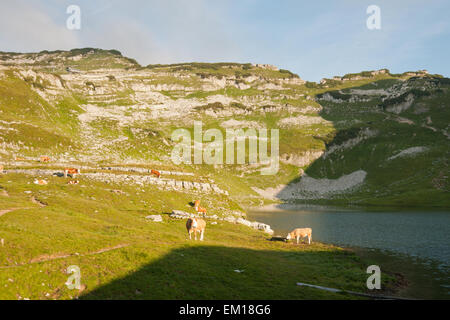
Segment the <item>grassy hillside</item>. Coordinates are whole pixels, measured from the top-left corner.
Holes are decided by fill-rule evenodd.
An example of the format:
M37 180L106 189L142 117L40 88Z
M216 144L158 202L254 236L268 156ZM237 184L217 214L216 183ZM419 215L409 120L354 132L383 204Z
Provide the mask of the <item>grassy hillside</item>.
M0 199L0 238L5 239L0 251L0 299L69 299L77 297L84 299L288 299L354 298L350 296L295 286L298 281L364 292L367 275L365 269L370 261L360 259L356 254L340 248L315 242L311 245L268 241L269 237L260 231L222 221L214 225L209 219L204 242L188 241L184 221L169 218L163 213L176 209L194 212L188 204L192 200L189 194L178 192L163 192L155 188L136 189L130 186L99 183L83 178L79 185L66 185L67 179L54 177L46 187L29 184L33 177L27 175L9 174L0 177L1 194ZM69 290L65 284L69 275L65 272L70 265L77 265L81 271L82 290ZM384 292L396 290L396 276L382 276ZM163 214L163 222L152 222L144 218L150 213ZM202 201L212 201L219 206L228 206L221 198L209 197ZM240 274L233 270L244 270ZM13 210L5 213L4 208Z
M295 74L272 66L231 63L184 63L172 65L153 65L142 67L116 50L86 49L21 54L17 53L0 53L0 158L5 165L16 167L15 158L36 159L41 155L50 155L55 162L75 162L92 165L130 164L171 165L170 154L175 143L171 139L172 132L180 127L192 130L193 120L202 120L204 131L210 128L220 129L225 137L226 128L263 128L280 130L280 170L275 176L260 176L260 166L238 165L209 166L179 165L184 170L193 171L217 181L237 201L246 207L274 200L410 206L433 206L448 207L449 110L446 104L449 100L449 80L423 71L392 74L387 70L369 71L323 80L320 84L303 81ZM303 179L303 173L321 183L320 179L336 179L361 169L367 174L363 182L344 190L310 195L295 184ZM283 185L295 191L296 197L282 195ZM255 192L254 188L281 191Z
M363 186L346 195L344 199L335 198L334 202L376 205L387 205L407 207L418 206L443 206L447 208L450 204L448 194L450 187L448 183L450 143L448 129L450 117L447 103L450 99L449 82L441 78L426 77L424 78L411 78L405 81L398 80L389 82L387 89L398 88L399 95L394 98L390 98L383 95L373 95L373 88L381 88L387 84L385 80L377 81L372 84L332 91L334 96L345 101L323 101L323 94L319 95L319 101L325 107L320 115L336 124L337 130L331 141L327 143L328 154L314 162L305 172L310 175L319 178L336 178L357 170L363 170L368 173ZM353 97L350 93L358 91L359 101L350 101ZM391 109L402 105L407 109L398 112ZM362 140L353 144L348 142L357 140L360 136Z
M263 232L221 220L208 220L205 243L187 241L184 221L168 218L173 209L193 212L190 202L199 198L210 214L226 218L244 216L246 207L277 201L370 205L448 207L449 111L449 79L421 71L390 75L389 70L369 71L324 80L320 83L306 82L291 72L267 65L228 63L190 63L142 66L116 50L86 49L33 53L0 53L0 163L6 171L0 175L0 237L4 244L0 249L0 298L11 299L98 299L192 298L251 299L350 298L343 295L296 287L296 281L365 292L366 268L371 261L348 250L315 242L310 246L271 241ZM203 130L218 129L225 136L228 128L280 129L280 166L277 175L260 175L261 164L221 165L174 164L170 158L175 142L170 139L173 131L183 127L193 133L193 123L202 120ZM67 269L72 264L81 268L83 288L80 292L66 288ZM67 166L81 168L80 184L68 185L68 179L56 176ZM388 271L382 279L386 293L396 292L404 280ZM148 179L150 168L163 172L161 180ZM152 222L144 218L151 214L162 214L163 222ZM48 185L39 186L33 183L36 178L48 180ZM38 162L42 154L51 157L50 163Z

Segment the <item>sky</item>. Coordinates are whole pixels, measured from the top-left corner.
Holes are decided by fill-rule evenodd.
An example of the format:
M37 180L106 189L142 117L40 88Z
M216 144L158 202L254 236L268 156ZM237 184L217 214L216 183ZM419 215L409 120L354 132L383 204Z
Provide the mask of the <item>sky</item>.
M215 62L268 63L296 73L303 79L317 82L322 78L369 70L387 68L394 73L423 69L450 77L450 1L446 0L339 0L302 1L298 0L186 0L16 0L0 2L0 51L15 52L36 52L44 50L67 50L75 48L90 47L119 50L124 55L135 59L142 65L162 63L195 62ZM65 24L70 15L66 12L69 5L78 5L81 10L81 29L69 30ZM381 29L368 30L366 22L370 15L366 12L369 5L377 5L380 9Z

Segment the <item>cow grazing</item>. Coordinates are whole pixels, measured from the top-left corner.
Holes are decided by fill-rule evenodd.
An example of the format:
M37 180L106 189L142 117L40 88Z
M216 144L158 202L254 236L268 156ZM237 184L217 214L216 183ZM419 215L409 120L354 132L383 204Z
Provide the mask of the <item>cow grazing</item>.
M285 238L288 240L296 238L297 244L299 243L300 238L308 237L308 244L311 244L312 236L312 229L310 228L297 228L292 231L293 232L288 233L287 237Z
M76 176L76 175L81 173L80 170L81 169L69 168L65 168L64 173L64 177L68 177L67 176L69 173L74 179Z
M50 160L51 159L47 156L41 156L40 158L40 162L49 162Z
M161 174L159 171L152 169L151 170L151 174L155 175L157 178L160 178Z
M186 225L187 231L189 235L189 239L191 240L191 234L194 233L194 239L197 240L197 232L201 233L200 234L200 241L203 241L204 232L206 227L206 223L203 219L197 218L189 218L186 223Z

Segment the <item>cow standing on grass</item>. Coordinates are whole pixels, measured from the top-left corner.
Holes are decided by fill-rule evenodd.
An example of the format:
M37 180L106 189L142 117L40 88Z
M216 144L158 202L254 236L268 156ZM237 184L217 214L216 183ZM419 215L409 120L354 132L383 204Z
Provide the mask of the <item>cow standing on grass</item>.
M293 239L295 238L298 245L300 238L308 237L308 244L311 244L312 236L312 229L310 228L298 228L296 229L295 229L287 235L286 239L288 240Z
M81 173L80 170L81 169L69 168L65 168L64 173L64 177L68 178L67 177L68 173L69 174L74 178L76 177L76 175Z
M200 200L195 200L194 205L194 210L195 208L196 212L204 214L203 215L204 218L207 212L206 208L200 207Z
M197 211L198 213L202 213L203 215L203 217L205 217L207 212L206 208L201 207L197 207Z
M195 200L194 203L194 208L197 212L198 210L199 205L200 207L200 200Z
M200 241L203 241L204 232L206 227L206 223L203 219L197 218L189 218L186 223L186 225L187 231L189 235L189 239L191 240L191 234L194 233L194 239L197 240L197 232L201 233L200 234Z

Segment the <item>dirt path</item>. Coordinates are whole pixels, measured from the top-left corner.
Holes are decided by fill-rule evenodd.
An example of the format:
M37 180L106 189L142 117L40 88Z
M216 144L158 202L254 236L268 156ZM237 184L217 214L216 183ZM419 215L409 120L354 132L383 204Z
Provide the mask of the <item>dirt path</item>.
M31 259L29 263L26 263L9 266L0 266L0 269L2 269L18 267L31 264L44 262L76 256L82 257L83 256L89 256L99 254L110 251L130 246L130 244L121 244L111 247L103 248L96 251L84 254L73 253L69 254L62 253L56 254L46 255L42 255L35 258Z
M12 208L8 209L0 210L0 217L7 213L17 210L22 209L29 209L27 208Z
M94 255L114 250L129 246L129 244L120 244L113 247L109 247L105 248L92 252L84 254L58 254L46 255L42 255L36 258L34 258L30 261L30 265L32 263L36 263L45 262L58 259L67 258L73 256L87 256Z

